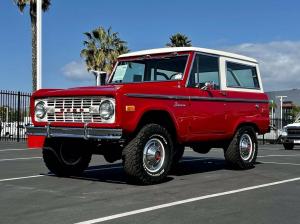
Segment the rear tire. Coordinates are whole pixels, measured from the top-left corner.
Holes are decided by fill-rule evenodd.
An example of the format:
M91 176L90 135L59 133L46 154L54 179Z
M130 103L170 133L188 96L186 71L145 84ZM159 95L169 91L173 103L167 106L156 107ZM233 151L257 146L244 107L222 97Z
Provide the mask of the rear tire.
M125 172L131 181L143 184L153 184L161 182L165 179L169 172L172 164L173 152L173 142L170 134L167 129L157 124L146 124L140 131L134 139L132 139L124 149L122 153L123 164Z
M251 126L246 126L239 128L236 133L225 152L224 151L225 158L228 164L232 167L236 169L248 169L253 167L256 161L256 159L258 151L258 146L256 134L254 130Z
M47 139L44 147L43 148L43 157L45 164L49 170L53 173L58 176L67 176L78 175L82 173L88 166L90 162L92 154L88 148L88 144L83 144L82 141L67 139L62 141L57 139Z
M287 150L293 150L294 146L294 144L292 143L283 143L283 145L286 151Z

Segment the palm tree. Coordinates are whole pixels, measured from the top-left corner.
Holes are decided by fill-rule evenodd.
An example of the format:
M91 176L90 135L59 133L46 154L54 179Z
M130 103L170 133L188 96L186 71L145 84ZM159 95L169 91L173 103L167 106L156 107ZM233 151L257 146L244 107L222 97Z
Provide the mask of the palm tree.
M191 40L189 40L189 39L186 35L179 33L177 33L173 35L169 38L170 40L170 42L165 45L168 47L191 47L192 45Z
M272 99L269 103L269 110L275 110L277 107L277 105Z
M36 92L37 86L37 27L36 22L37 18L36 11L36 0L13 0L14 2L17 6L20 12L23 13L26 6L29 5L30 8L29 11L31 21L32 41L32 90ZM51 4L51 0L43 0L42 5L42 9L44 12L48 10Z
M97 71L102 71L108 74L112 73L113 66L116 61L118 56L121 54L129 52L127 46L127 42L121 40L117 32L113 32L111 27L107 29L107 32L104 27L100 27L88 32L84 33L87 39L83 43L85 48L81 50L80 56L84 58L88 71L94 70Z

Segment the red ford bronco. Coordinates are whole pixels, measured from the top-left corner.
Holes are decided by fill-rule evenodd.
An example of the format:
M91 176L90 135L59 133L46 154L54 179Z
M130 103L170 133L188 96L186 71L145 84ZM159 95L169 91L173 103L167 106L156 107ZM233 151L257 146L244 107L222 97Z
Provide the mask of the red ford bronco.
M113 162L122 158L124 169L129 178L144 184L151 184L161 182L168 174L171 168L175 166L183 155L185 145L190 147L197 153L208 153L211 148L216 147L223 148L226 161L232 166L239 169L246 169L251 167L255 164L258 148L256 134L263 134L269 131L269 119L268 98L264 93L257 61L251 58L235 54L214 50L190 47L183 48L167 48L142 51L121 55L106 85L94 87L85 87L66 89L43 89L34 93L31 100L31 114L33 122L33 126L26 127L30 146L39 143L43 150L44 162L51 172L60 176L76 175L82 172L88 167L92 154L101 154L109 162Z

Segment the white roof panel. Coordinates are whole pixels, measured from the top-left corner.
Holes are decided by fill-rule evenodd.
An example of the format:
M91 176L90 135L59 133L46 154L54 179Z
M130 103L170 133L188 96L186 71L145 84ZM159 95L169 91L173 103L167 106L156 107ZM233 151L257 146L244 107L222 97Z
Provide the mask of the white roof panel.
M144 50L133 52L127 53L119 56L119 58L130 57L138 56L155 54L164 53L180 52L187 51L192 51L210 54L222 56L230 58L238 59L255 63L257 63L257 60L253 58L237 54L228 52L210 49L194 47L169 47L167 48L160 48L154 49Z

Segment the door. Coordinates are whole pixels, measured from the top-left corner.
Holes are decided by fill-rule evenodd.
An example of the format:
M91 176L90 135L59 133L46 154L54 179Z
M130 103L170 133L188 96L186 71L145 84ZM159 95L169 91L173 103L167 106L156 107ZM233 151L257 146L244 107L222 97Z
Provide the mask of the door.
M202 136L209 137L207 140L217 137L218 138L225 133L226 128L227 110L225 99L226 97L226 93L220 90L220 79L219 58L220 57L202 54L196 54L191 72L188 80L187 87L188 94L190 97L190 134L196 139Z

